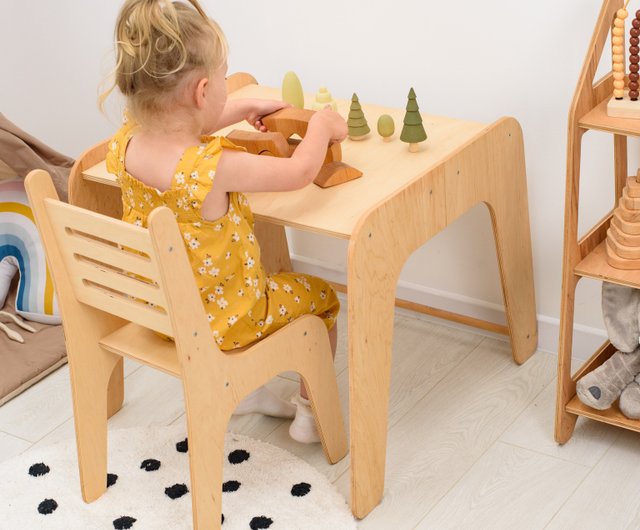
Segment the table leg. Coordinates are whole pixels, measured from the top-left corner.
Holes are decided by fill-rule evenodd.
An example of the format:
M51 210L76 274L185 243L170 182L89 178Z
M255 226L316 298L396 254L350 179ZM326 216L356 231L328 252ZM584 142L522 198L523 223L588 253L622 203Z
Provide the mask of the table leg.
M384 487L388 411L392 348L395 293L398 277L406 260L411 253L445 226L443 172L436 169L423 178L390 197L386 202L373 209L363 218L355 229L349 244L348 277L350 413L351 502L352 511L356 517L363 518L381 501Z
M506 313L514 360L519 364L523 363L534 353L537 346L537 323L527 193L526 173L522 132L518 122L511 118L505 118L492 125L481 136L464 147L445 164L447 191L447 225L481 201L489 208L492 221Z
M292 267L285 230L284 226L278 225L265 221L255 220L254 232L260 245L262 263L267 273L287 272L292 271Z
M519 363L524 362L535 350L537 343L537 328L522 134L518 122L512 119L503 119L485 130L441 164L366 213L354 229L349 248L348 273L350 411L351 489L352 511L357 518L364 518L382 499L384 484L395 289L400 272L409 255L454 220L480 202L485 202L491 213L514 359Z

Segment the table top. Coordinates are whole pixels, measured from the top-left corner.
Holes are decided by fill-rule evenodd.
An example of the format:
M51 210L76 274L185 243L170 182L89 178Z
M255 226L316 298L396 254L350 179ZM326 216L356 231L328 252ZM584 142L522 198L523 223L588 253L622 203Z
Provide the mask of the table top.
M360 102L371 131L367 138L357 141L346 139L342 144L342 161L364 172L363 176L355 180L329 188L323 189L313 184L299 190L284 192L264 192L247 194L256 219L337 237L349 239L357 222L368 210L426 173L482 131L487 126L480 123L430 115L421 113L428 139L420 145L420 152L410 154L407 144L399 140L405 111ZM230 94L228 99L247 98L262 98L281 99L280 89L256 85L248 85ZM394 119L396 131L391 142L384 142L376 131L377 120L381 114L390 114ZM83 175L87 179L115 185L114 177L107 172L104 161L84 171ZM346 118L349 112L350 100L336 100L339 113ZM241 123L222 130L216 134L226 134L234 129L254 130L247 124ZM305 95L305 108L310 108L314 95Z

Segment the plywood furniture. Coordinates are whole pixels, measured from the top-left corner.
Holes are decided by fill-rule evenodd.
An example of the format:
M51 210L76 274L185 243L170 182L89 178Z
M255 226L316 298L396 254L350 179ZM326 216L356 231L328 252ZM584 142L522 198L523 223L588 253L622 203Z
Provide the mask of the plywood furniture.
M595 82L596 70L618 9L623 8L623 0L604 0L569 113L565 209L564 247L560 334L558 356L558 376L555 437L560 444L571 439L578 416L583 416L630 429L640 431L640 421L626 419L615 405L606 411L598 411L583 404L576 396L575 387L576 381L585 374L599 366L615 352L614 348L607 340L589 360L572 375L571 371L572 345L574 322L575 292L580 278L585 277L638 287L640 286L640 271L614 268L607 261L607 233L613 217L613 210L580 238L578 234L581 146L583 135L591 130L605 131L613 134L614 161L613 176L615 191L615 207L623 195L623 191L628 181L627 136L640 136L640 120L611 117L607 115L606 107L614 88L612 72Z
M319 317L307 314L250 347L222 353L214 341L173 212L166 207L155 209L149 217L148 230L113 218L60 202L50 177L45 171L37 170L27 176L26 185L57 291L65 333L70 368L81 487L84 500L90 502L101 496L107 488L107 386L114 368L125 356L182 379L185 394L194 529L220 529L224 438L229 418L242 398L280 373L290 370L300 373L306 385L327 459L334 464L347 454L347 444L327 329ZM163 340L157 332L173 337L175 341Z
M311 186L293 192L248 194L257 223L256 231L261 244L265 266L269 270L290 270L291 266L284 226L290 227L349 240L348 271L350 412L350 440L352 483L351 496L353 513L362 519L383 499L393 319L396 284L403 265L411 253L478 203L486 204L490 212L495 238L513 357L518 364L526 361L537 348L537 329L522 131L515 119L503 118L490 125L435 116L423 115L423 123L430 137L418 153L409 153L402 141L382 144L376 136L360 142L345 141L342 145L344 161L364 172L361 178L327 189ZM81 188L101 182L108 188L117 184L101 162L85 171L71 185L79 197ZM230 98L252 97L280 98L280 90L250 83L231 93ZM372 117L387 113L400 124L405 110L363 104L366 114ZM338 112L347 116L350 101L338 100Z

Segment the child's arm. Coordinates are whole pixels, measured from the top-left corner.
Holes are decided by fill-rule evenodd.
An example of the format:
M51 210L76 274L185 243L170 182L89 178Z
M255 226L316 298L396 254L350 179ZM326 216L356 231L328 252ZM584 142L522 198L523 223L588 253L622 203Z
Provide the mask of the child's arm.
M317 175L324 161L329 142L340 142L347 136L347 125L343 118L333 110L325 109L315 113L310 120L305 136L290 158L283 158L254 155L240 151L226 150L222 154L217 166L215 185L218 193L234 191L248 192L255 191L283 191L299 189L310 183Z
M276 111L286 107L291 107L289 103L274 100L252 99L240 99L236 100L227 101L217 124L214 130L219 130L231 125L245 120L256 129L262 132L268 131L261 121L261 118Z

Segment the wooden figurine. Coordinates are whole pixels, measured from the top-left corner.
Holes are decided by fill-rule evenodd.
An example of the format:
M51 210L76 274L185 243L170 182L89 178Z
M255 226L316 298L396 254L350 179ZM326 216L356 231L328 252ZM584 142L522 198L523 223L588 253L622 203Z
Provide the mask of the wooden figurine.
M377 124L377 130L379 134L385 142L389 142L395 131L395 125L392 117L388 114L384 114L379 117Z
M408 101L406 107L406 113L403 122L403 128L401 133L400 140L409 144L409 152L417 152L419 149L419 143L427 139L427 135L422 124L422 118L419 112L419 108L416 100L416 96L413 88L411 88L408 97Z
M332 110L337 111L337 103L333 99L331 94L326 87L321 87L316 95L314 103L312 105L312 109L316 111L324 109L329 104Z
M282 84L282 101L289 103L295 108L304 109L304 96L301 83L297 75L294 72L290 71L285 74Z
M607 261L609 265L615 268L629 270L640 270L640 170L636 176L628 178L618 205L614 212L612 220L607 232L606 245Z
M349 138L353 140L360 140L365 138L369 134L370 129L361 107L357 94L355 92L352 97L352 101L347 121Z
M291 157L300 141L291 137L295 134L304 139L308 126L309 120L315 111L303 109L285 108L262 118L262 122L267 128L269 132L264 133L255 131L233 130L227 135L227 139L235 144L246 148L248 152L255 154L282 157ZM342 151L339 143L335 143L328 146L324 162L318 174L314 180L315 184L323 188L334 186L362 176L362 172L342 162Z

